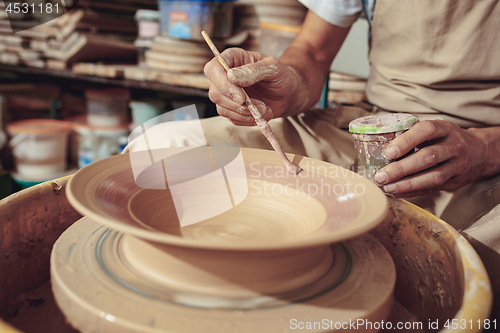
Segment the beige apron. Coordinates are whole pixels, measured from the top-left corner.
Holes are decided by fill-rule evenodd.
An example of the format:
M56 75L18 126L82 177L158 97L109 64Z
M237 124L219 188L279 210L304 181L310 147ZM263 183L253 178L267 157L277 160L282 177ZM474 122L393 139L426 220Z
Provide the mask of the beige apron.
M367 96L370 102L384 110L409 112L419 115L420 119L437 117L452 121L458 125L465 127L475 126L500 125L500 0L377 0L375 5L370 56L371 68L367 88Z
M463 127L500 125L500 0L376 0L370 56L371 69L367 87L367 96L370 102L384 110L410 112L418 115L419 119L438 118L449 120ZM477 181L453 192L441 192L409 200L436 214L464 233L480 255L489 273L495 293L493 316L499 320L500 313L500 174L489 179Z

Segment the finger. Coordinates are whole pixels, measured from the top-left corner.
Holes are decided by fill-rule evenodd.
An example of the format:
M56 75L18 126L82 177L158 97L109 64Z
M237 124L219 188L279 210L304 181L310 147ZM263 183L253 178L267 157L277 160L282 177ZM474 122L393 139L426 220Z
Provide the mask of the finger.
M228 79L236 85L244 87L250 86L275 73L279 65L284 66L274 57L269 57L257 52L251 52L238 48L228 48L220 55L230 68L234 68L234 72L230 70L226 75ZM260 62L265 59L267 59L263 62Z
M378 171L375 176L375 180L381 185L391 183L410 175L425 170L450 159L454 156L454 152L442 145L433 145L424 148L398 161L393 162Z
M256 126L256 123L254 118L252 116L252 120L251 122L235 120L231 119L229 119L234 125L241 126ZM268 110L270 110L269 108Z
M234 120L235 121L249 123L254 123L255 125L255 120L251 114L246 114L246 115L238 113L232 110L225 108L221 106L217 105L217 111L220 116L227 118L232 121Z
M427 195L428 194L434 193L438 190L434 189L426 189L428 190L423 190L411 192L404 193L398 194L392 194L394 197L399 198L409 198L417 196Z
M242 105L241 110L236 111L219 105L217 105L217 111L220 115L229 119L241 122L247 122L255 124L254 117L250 112L247 107L243 106ZM273 119L273 114L272 110L268 107L261 101L253 99L254 104L259 112L266 121Z
M396 138L387 146L386 151L388 158L395 159L404 155L414 148L425 142L446 136L451 130L450 126L456 126L449 122L438 120L426 120L416 124L406 132Z
M256 126L256 125L255 121L251 122L245 122L234 120L229 119L234 125L239 126L245 126L247 127Z
M254 117L246 105L239 105L228 99L222 95L215 89L211 89L209 92L209 96L212 101L219 107L221 107L221 110L227 109L229 111L237 113L244 116L249 116ZM257 108L264 120L268 121L274 118L274 115L271 109L263 102L259 100L255 99L251 99L253 103ZM224 114L228 114L225 110Z
M257 108L259 112L264 120L268 121L274 118L273 112L272 112L271 108L267 107L267 105L263 102L259 100L255 99L251 99L254 104ZM250 112L249 109L248 112Z
M245 100L244 93L242 89L229 81L227 78L227 74L225 70L221 65L216 59L213 59L205 65L204 70L206 76L210 79L211 83L210 89L212 92L212 97L219 98L215 91L217 91L228 99L239 105L243 104ZM217 102L212 100L213 102L217 104Z
M453 174L453 166L450 162L436 167L424 172L406 178L398 182L386 185L383 188L386 193L397 195L399 196L413 194L413 193L434 192L443 187L446 182L452 178Z
M267 57L257 62L248 64L230 69L227 74L227 78L233 83L238 86L245 87L251 86L261 81L272 82L280 82L280 74L284 71L279 69L283 67L283 66L276 57Z
M239 48L228 48L221 53L221 56L230 68L243 66L244 65L257 62L267 57L266 55L256 52L247 51L243 49Z
M234 101L235 97L228 91L229 97L225 94L212 83L210 87L208 95L211 101L217 105L233 111L242 114L249 114L248 110L247 110L246 106L239 104Z

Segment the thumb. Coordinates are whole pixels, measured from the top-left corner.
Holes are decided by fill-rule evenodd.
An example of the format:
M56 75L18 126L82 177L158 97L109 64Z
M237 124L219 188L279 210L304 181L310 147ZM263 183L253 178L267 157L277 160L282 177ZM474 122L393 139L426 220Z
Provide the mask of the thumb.
M266 81L270 82L274 81L278 81L279 68L280 62L274 57L267 57L263 59L254 63L248 64L230 69L227 74L227 78L234 84L243 87L251 86L261 81Z

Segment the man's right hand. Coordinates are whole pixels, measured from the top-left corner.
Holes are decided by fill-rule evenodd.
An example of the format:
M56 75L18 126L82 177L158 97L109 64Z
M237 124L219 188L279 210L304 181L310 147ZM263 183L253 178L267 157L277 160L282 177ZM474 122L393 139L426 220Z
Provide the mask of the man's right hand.
M269 57L259 53L246 51L238 48L230 48L220 54L232 70L226 72L219 62L214 58L205 65L204 72L211 81L209 93L209 98L216 104L218 113L222 116L227 118L236 125L245 126L255 126L254 119L245 105L245 95L241 88L245 86L246 91L263 116L264 119L268 121L274 118L287 115L286 111L291 100L293 100L294 93L300 86L301 78L293 69L285 65L274 57Z
M279 59L254 52L250 52L235 48L225 50L221 55L231 69L227 74L222 66L216 59L212 59L205 67L205 74L212 81L208 97L217 105L217 110L220 115L227 118L236 125L253 126L255 123L249 111L244 105L245 99L241 86L243 87L266 120L286 116L292 116L308 110L316 104L320 97L332 62L349 31L349 27L338 27L325 21L314 13L309 11L303 24L301 32Z

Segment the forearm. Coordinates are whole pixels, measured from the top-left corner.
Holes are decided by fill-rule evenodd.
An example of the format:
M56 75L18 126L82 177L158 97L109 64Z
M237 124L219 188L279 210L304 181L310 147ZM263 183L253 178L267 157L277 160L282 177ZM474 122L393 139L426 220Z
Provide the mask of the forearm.
M323 20L312 12L309 12L304 22L302 30L298 36L284 53L280 60L297 74L297 78L291 88L291 98L287 100L287 111L282 115L287 116L295 115L309 109L314 106L319 99L325 83L332 62L345 39L350 29L335 26Z
M297 76L297 79L293 81L295 85L291 90L292 91L291 98L286 101L288 104L284 116L290 116L298 114L308 110L316 104L320 97L328 73L329 65L323 62L315 61L314 57L305 43L296 42L287 49L287 51L280 60L286 65L290 67Z
M484 143L485 149L484 159L482 162L480 173L480 177L487 177L495 175L500 173L500 126L494 126L496 127L478 128L471 128L466 130L477 137Z

